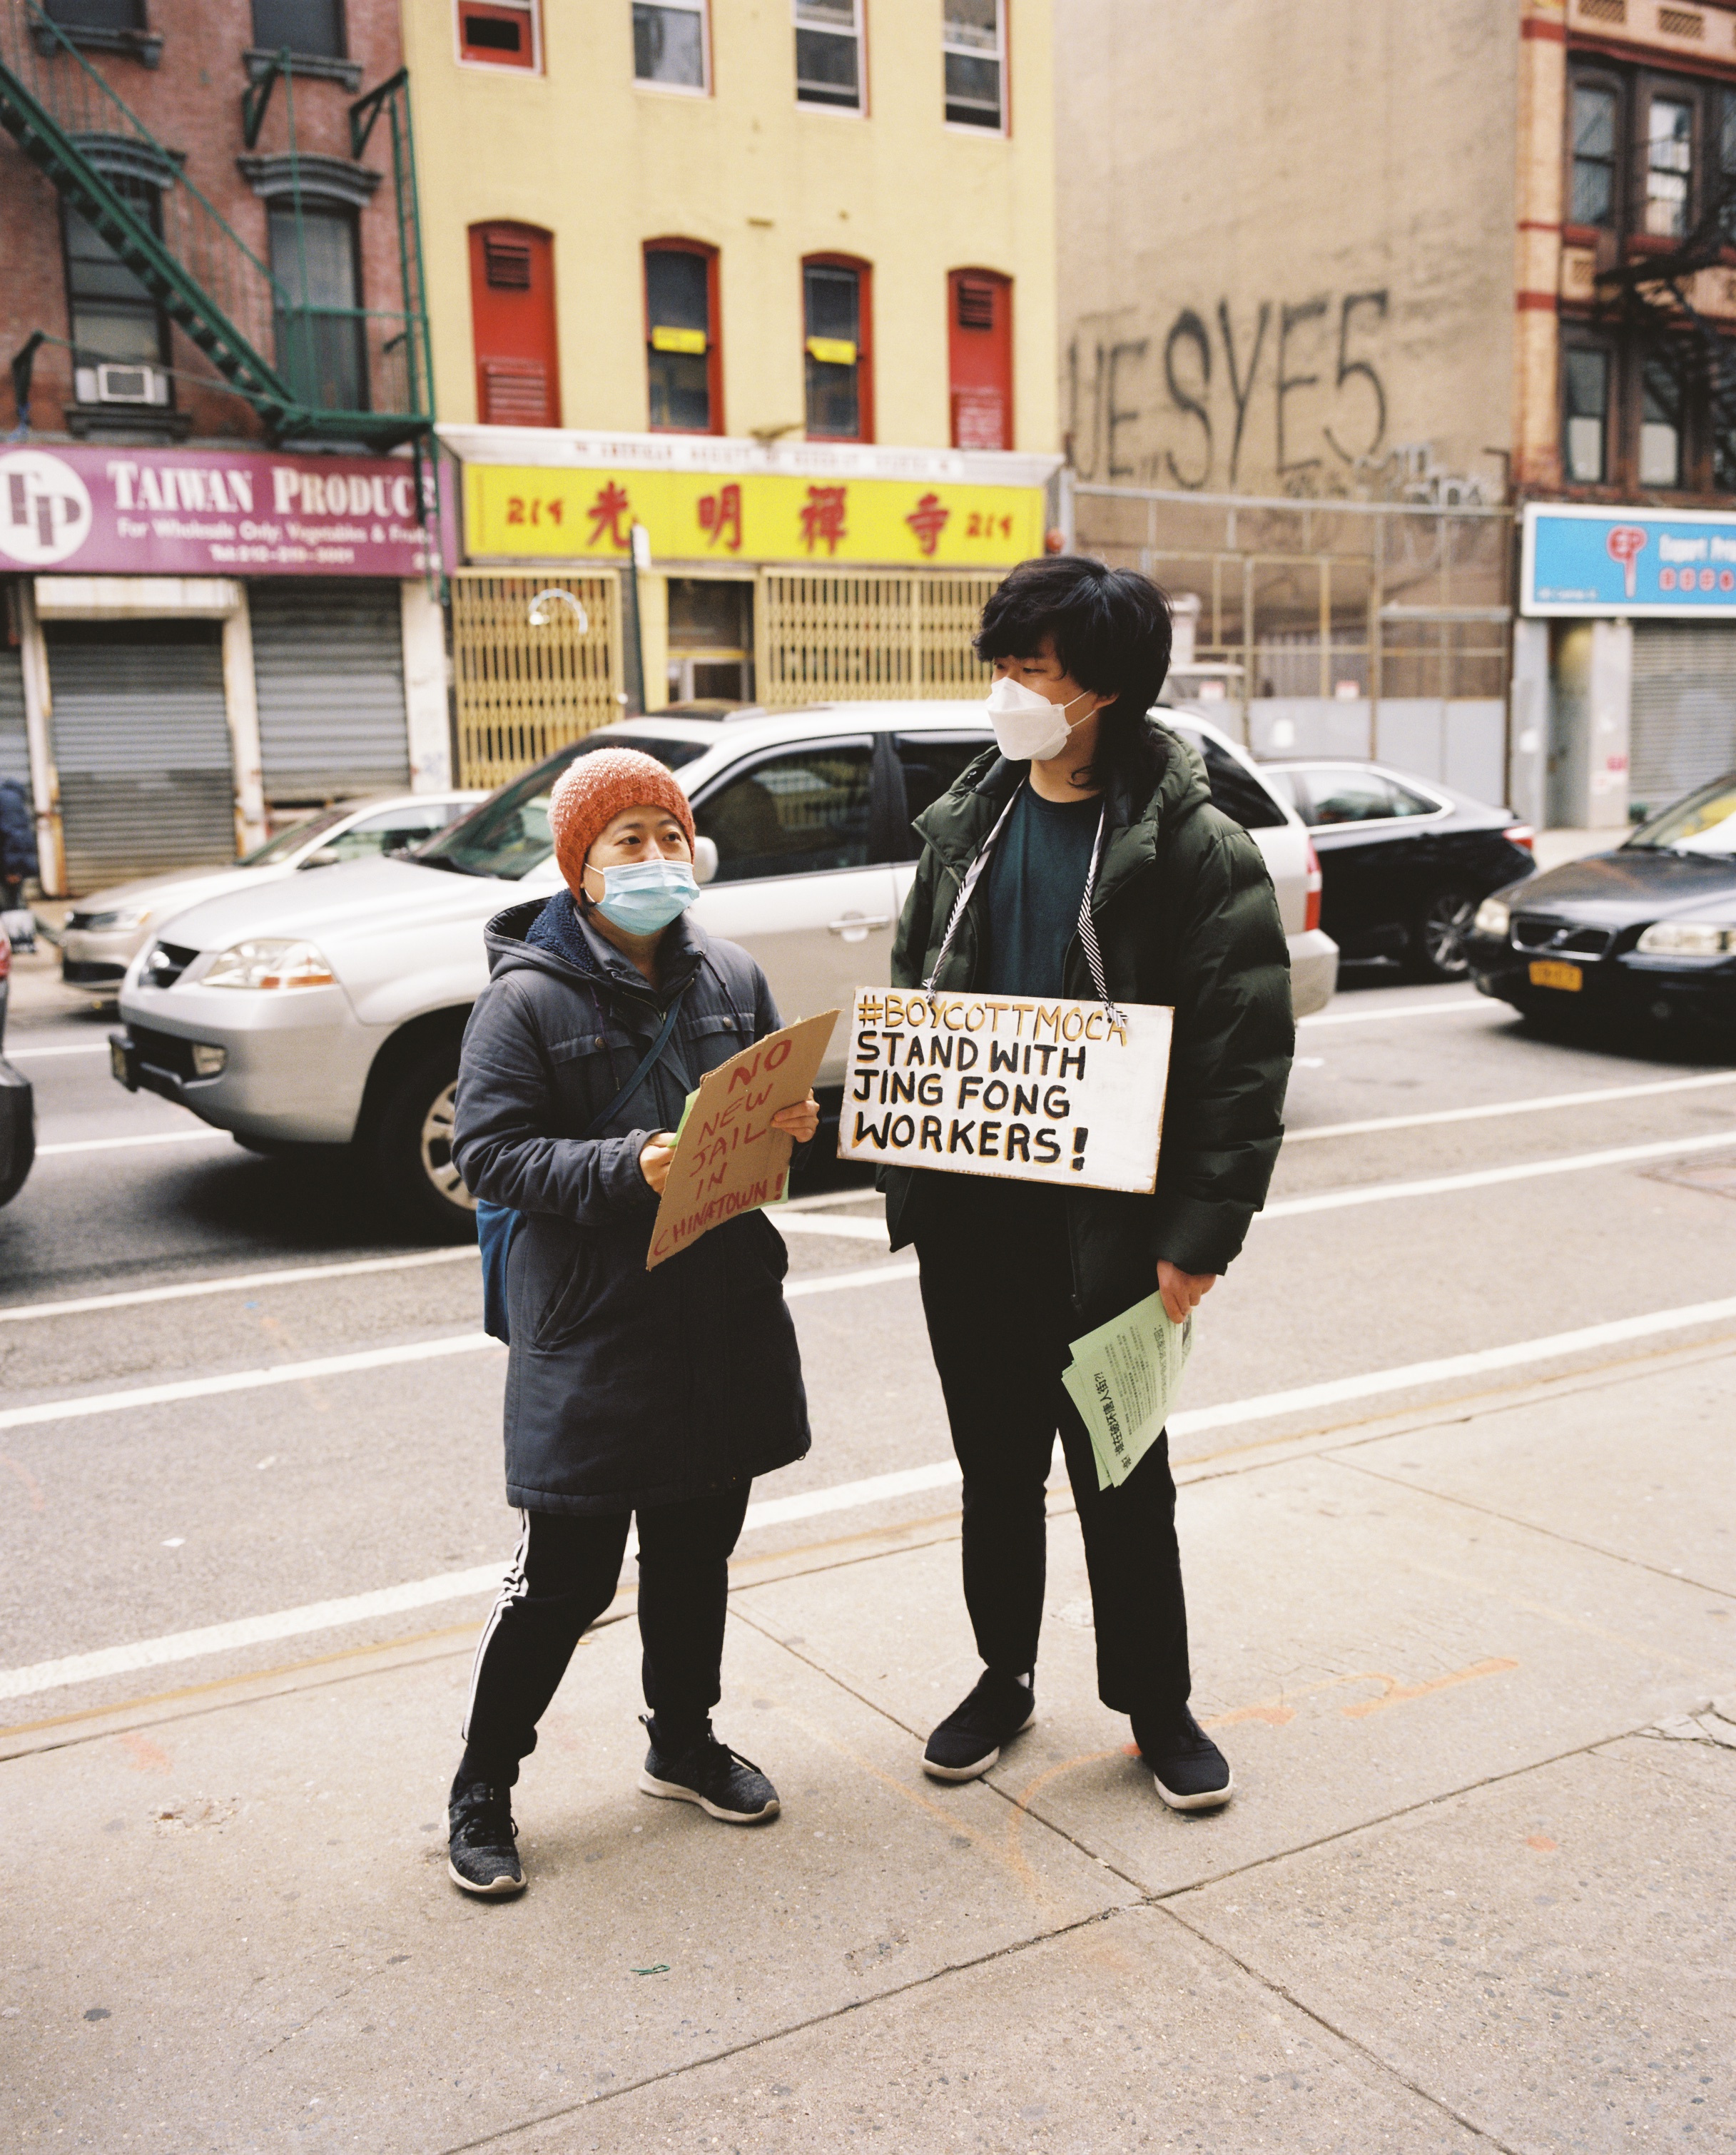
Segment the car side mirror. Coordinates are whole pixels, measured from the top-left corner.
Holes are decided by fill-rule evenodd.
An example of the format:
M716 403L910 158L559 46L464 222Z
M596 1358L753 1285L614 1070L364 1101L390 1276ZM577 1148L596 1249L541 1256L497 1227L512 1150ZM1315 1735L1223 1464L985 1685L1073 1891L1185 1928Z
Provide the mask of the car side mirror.
M335 849L329 847L315 848L299 865L302 870L339 864L342 857Z
M714 841L708 836L696 836L694 847L694 873L696 882L703 886L715 878L719 865L719 850Z

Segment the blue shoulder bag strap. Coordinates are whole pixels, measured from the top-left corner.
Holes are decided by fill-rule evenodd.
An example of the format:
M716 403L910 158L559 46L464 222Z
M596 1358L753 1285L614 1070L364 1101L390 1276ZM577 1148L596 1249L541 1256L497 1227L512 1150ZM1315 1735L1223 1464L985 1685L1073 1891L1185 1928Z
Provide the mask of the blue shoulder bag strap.
M507 1268L511 1245L525 1216L517 1210L478 1199L475 1209L478 1239L482 1260L484 1332L510 1345L507 1305ZM581 1134L581 1143L598 1134L638 1092L667 1047L677 1021L681 1002L693 976L673 993L651 1047L625 1085Z

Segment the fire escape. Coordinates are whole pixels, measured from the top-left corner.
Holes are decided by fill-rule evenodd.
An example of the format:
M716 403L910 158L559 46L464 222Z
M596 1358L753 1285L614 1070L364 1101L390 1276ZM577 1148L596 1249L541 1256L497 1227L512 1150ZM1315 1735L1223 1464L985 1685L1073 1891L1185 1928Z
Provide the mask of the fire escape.
M1724 334L1693 305L1692 290L1701 273L1728 266L1728 255L1736 237L1736 179L1715 188L1697 225L1666 253L1651 253L1629 258L1596 275L1595 321L1613 327L1645 356L1662 361L1683 384L1684 400L1702 399L1711 435L1713 485L1718 492L1736 492L1736 334Z
M108 245L234 393L257 412L274 440L353 445L380 452L409 442L421 457L430 439L433 411L430 344L421 255L407 75L403 70L349 105L351 155L359 161L382 120L389 139L397 235L395 307L309 305L301 174L294 120L294 69L288 53L278 55L243 97L243 136L253 146L277 79L283 79L292 188L272 212L294 220L289 258L301 265L300 294L258 256L185 174L182 156L163 146L34 0L0 0L0 125ZM115 177L131 171L150 177L156 201L151 207ZM347 406L331 402L334 382L353 390ZM348 350L350 365L330 364L334 346Z

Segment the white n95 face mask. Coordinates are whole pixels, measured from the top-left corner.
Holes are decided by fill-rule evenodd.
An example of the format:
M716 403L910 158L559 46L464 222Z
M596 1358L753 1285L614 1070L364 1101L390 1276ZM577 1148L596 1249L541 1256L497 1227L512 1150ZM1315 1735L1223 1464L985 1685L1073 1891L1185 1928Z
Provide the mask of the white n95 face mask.
M1088 690L1063 705L1054 703L1006 675L996 681L985 704L1000 751L1009 760L1047 760L1064 750L1072 727L1065 715L1073 702L1083 700Z

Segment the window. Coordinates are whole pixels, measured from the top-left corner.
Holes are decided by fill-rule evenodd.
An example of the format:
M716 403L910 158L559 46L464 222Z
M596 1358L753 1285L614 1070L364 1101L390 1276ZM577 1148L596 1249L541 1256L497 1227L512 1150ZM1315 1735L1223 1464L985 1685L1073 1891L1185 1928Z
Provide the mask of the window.
M861 0L793 0L797 101L861 112L863 108L863 94Z
M1008 450L1013 446L1012 406L1011 280L991 271L960 270L949 276L949 346L952 446L962 448Z
M723 431L720 358L714 326L716 307L717 259L715 250L694 242L648 243L644 250L649 422L651 430L709 433Z
M254 49L274 52L287 49L294 55L340 59L347 58L343 0L252 0L253 38Z
M43 0L43 12L52 22L69 30L83 29L111 33L142 32L146 27L143 0Z
M944 0L943 43L945 81L945 117L948 123L1000 131L1004 125L1004 0Z
M425 804L404 804L362 819L325 842L316 852L320 865L325 865L325 855L335 856L339 862L373 857L417 846L453 821L468 804L433 802Z
M364 321L361 310L356 228L352 214L335 207L305 206L299 218L290 203L269 206L268 222L271 269L289 303L276 315L279 364L294 392L312 408L358 412L368 408Z
M1683 446L1683 386L1681 376L1668 360L1655 357L1645 361L1641 371L1641 411L1639 433L1638 479L1641 487L1670 489L1682 484Z
M1606 478L1606 468L1611 366L1607 351L1569 348L1563 353L1565 396L1564 458L1569 480L1578 484L1600 484Z
M75 362L113 361L133 365L166 363L168 355L166 321L151 294L94 228L62 197L67 287ZM105 171L107 183L156 233L161 231L159 190L143 181L115 171Z
M1305 785L1313 802L1306 817L1312 828L1436 813L1436 805L1375 774L1343 770L1316 770L1306 774Z
M704 93L708 88L706 0L659 0L659 4L644 4L644 0L633 0L632 19L635 77L638 82Z
M540 65L538 0L458 0L457 21L459 59L471 64L536 70Z
M907 826L895 835L894 851L897 858L914 860L919 857L923 841L909 824L954 786L966 767L994 743L991 733L981 732L967 735L899 735L895 742L904 778Z
M1185 736L1199 750L1205 762L1212 805L1249 831L1283 827L1287 819L1265 786L1239 761L1208 735L1190 733Z
M865 743L820 744L767 759L695 806L695 830L713 840L719 852L717 883L862 867L868 863L871 794L871 748Z
M1650 100L1645 180L1644 230L1649 234L1673 238L1685 237L1689 228L1689 183L1692 167L1692 108L1687 102L1655 95Z
M1728 241L1736 237L1736 92L1726 90L1720 94L1718 119L1718 215L1719 225Z
M667 688L671 704L717 701L743 704L751 694L754 585L746 580L671 577L667 580Z
M869 273L866 266L840 258L820 257L803 264L807 420L809 438L868 441L873 438L869 332Z
M561 408L551 239L550 234L525 224L494 223L471 227L469 237L474 348L477 373L477 412L483 424L551 427L560 425Z
M1611 87L1583 83L1575 85L1572 101L1573 160L1570 223L1581 226L1607 227L1615 224L1616 212L1617 94Z

